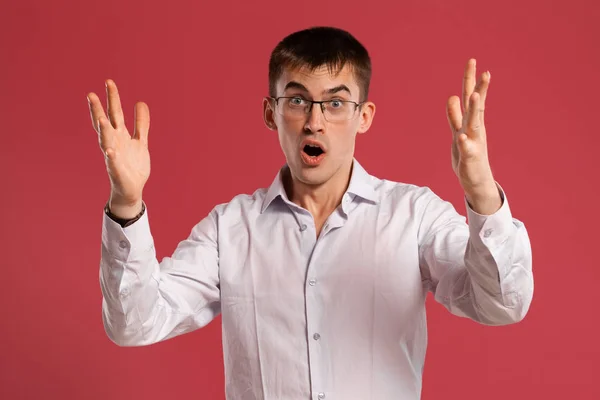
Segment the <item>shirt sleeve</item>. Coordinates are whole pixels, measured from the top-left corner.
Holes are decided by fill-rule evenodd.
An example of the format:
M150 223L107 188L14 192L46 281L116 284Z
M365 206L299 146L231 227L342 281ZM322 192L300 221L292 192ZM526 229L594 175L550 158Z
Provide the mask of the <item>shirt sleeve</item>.
M171 256L158 262L149 224L149 215L147 207L141 218L131 225L124 228L103 213L100 269L99 273L100 285L103 297L102 306L102 317L105 330L110 340L121 346L142 346L168 339L204 327L220 313L220 297L216 216L214 211L194 226L188 238L180 242Z
M464 197L468 220L456 212L452 204L441 199L428 188L419 231L419 253L421 270L425 282L434 295L436 301L442 304L454 315L465 317L486 325L504 325L521 321L525 316L531 304L534 287L532 269L532 253L529 237L524 223L512 217L507 197L500 185L496 182L503 201L500 209L492 215L484 216L475 212Z

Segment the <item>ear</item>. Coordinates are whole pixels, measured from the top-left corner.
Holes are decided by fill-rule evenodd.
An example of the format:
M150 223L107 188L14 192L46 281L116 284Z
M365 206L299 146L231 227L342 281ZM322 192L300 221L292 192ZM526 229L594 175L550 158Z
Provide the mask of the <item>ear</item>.
M359 117L359 126L357 132L360 134L367 132L371 125L375 115L376 107L374 103L370 102L365 102L359 109L360 114Z
M277 128L274 116L273 101L272 99L265 97L263 100L263 117L266 127L271 130L276 130Z

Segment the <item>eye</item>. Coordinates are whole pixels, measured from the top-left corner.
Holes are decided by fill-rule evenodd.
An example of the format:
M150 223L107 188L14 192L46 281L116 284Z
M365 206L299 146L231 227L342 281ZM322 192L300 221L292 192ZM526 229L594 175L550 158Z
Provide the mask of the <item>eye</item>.
M342 101L338 100L332 100L331 103L330 103L333 108L340 108L342 107L344 103Z
M304 99L303 99L299 97L294 97L289 99L290 104L295 106L299 106L304 104Z

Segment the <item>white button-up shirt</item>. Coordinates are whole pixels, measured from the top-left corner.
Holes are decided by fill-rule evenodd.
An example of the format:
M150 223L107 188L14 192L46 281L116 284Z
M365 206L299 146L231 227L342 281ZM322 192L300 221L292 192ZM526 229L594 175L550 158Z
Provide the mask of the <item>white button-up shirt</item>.
M506 195L498 184L504 203L494 215L484 216L474 212L465 199L468 221L428 188L371 177L355 159L350 184L338 208L328 218L318 238L311 213L288 200L279 173L270 187L248 195L240 195L214 209L192 229L188 238L180 242L172 256L157 260L147 212L140 219L124 229L104 214L103 221L100 281L103 298L103 320L108 337L120 346L149 345L205 326L221 312L227 400L321 399L332 400L400 399L415 400L420 398L427 337L425 302L428 290L453 314L491 326L519 322L527 313L533 294L532 255L526 227L511 215Z

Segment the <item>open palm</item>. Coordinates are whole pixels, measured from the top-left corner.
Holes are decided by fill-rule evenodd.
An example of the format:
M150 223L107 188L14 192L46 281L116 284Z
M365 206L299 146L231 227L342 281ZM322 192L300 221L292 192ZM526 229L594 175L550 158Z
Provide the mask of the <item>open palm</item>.
M453 136L451 149L453 169L465 189L479 184L488 181L490 175L486 133L484 117L485 102L490 81L490 72L484 72L476 83L476 59L470 59L467 63L464 74L462 97L462 111L460 98L456 96L450 97L447 103L447 117Z
M108 103L108 118L104 111L101 102L96 93L89 93L88 99L93 127L98 134L100 147L105 157L106 166L111 185L111 204L132 205L141 202L142 192L150 174L150 159L148 147L148 136L150 119L148 106L142 102L135 103L134 134L130 135L125 125L123 113L116 84L111 80L106 80Z

